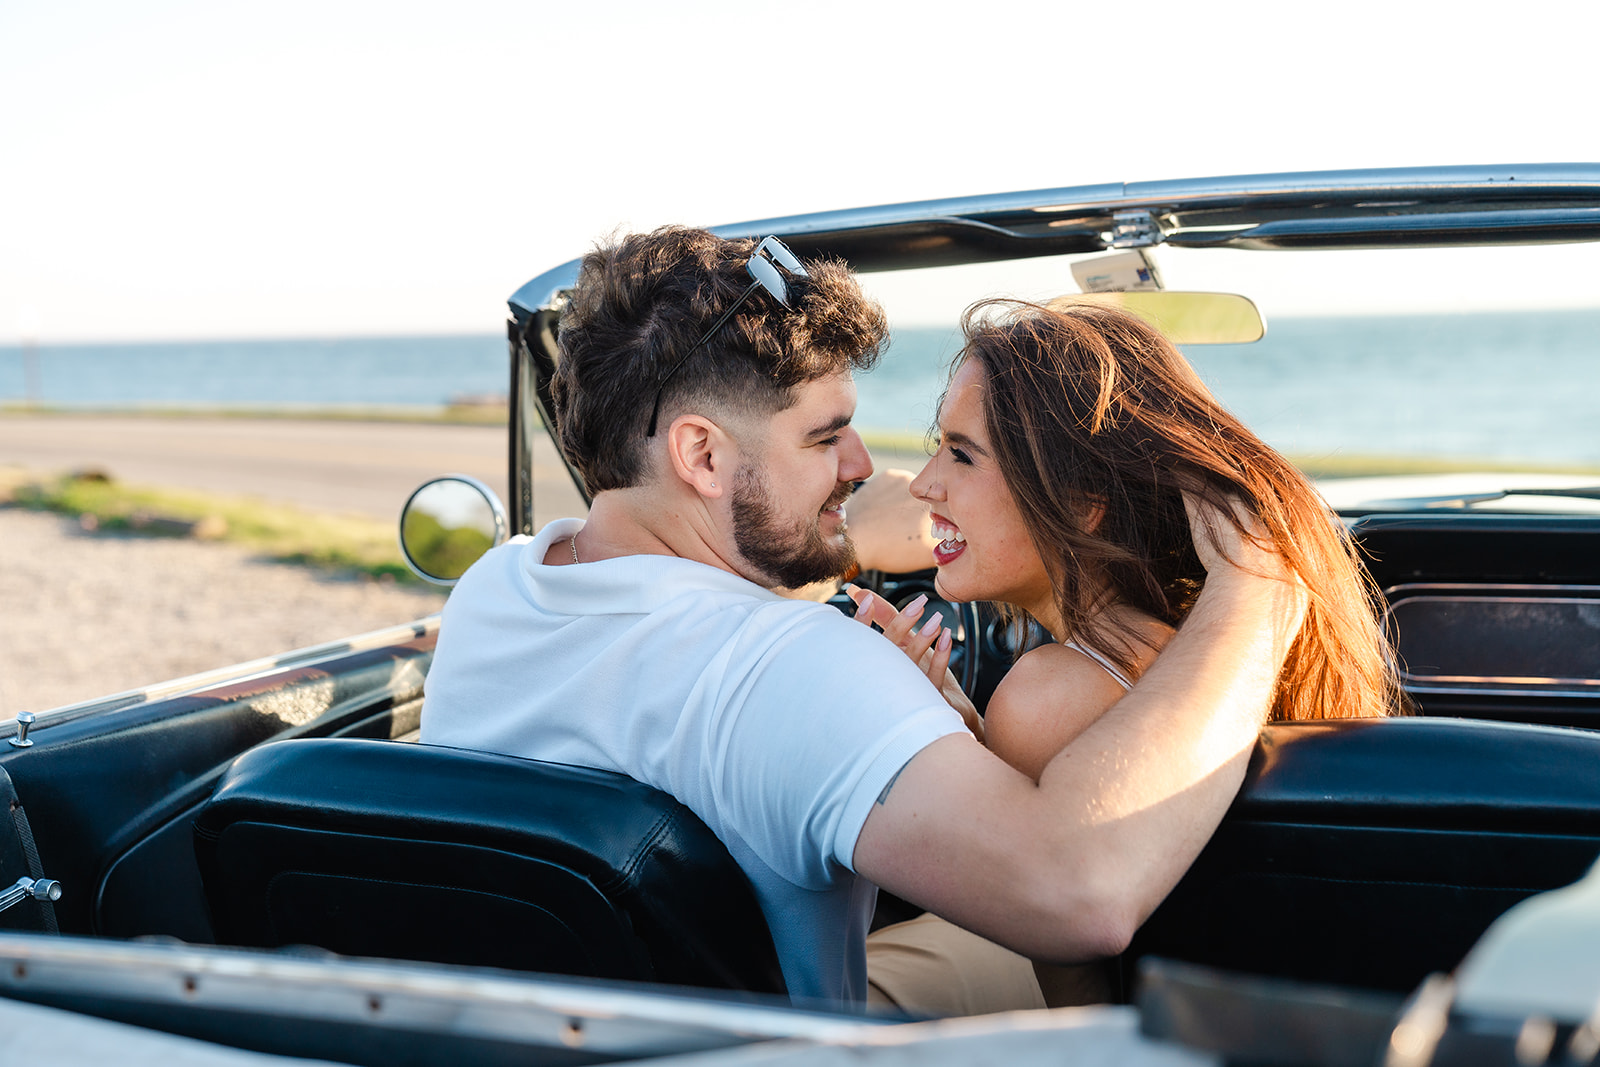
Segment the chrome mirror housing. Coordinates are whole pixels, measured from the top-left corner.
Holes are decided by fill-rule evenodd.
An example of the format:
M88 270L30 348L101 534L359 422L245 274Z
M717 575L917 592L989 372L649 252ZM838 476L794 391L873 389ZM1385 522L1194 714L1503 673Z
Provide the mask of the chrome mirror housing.
M423 580L451 587L480 556L508 539L508 519L503 505L495 492L479 480L460 474L437 478L424 483L410 495L400 515L399 544L408 567Z

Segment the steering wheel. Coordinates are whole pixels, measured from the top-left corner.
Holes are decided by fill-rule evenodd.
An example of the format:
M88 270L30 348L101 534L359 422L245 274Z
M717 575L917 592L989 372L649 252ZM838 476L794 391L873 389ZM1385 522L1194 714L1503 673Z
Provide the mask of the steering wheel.
M961 676L959 680L963 692L972 698L976 691L982 651L979 610L976 602L962 602L955 605L961 624L960 630L965 636Z

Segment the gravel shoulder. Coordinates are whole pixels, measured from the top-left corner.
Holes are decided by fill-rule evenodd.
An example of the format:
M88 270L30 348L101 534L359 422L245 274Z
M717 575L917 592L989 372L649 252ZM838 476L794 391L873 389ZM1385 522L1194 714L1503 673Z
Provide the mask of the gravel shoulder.
M307 568L270 562L236 546L187 540L83 533L74 521L56 515L0 508L0 703L0 720L25 710L39 711L413 620L441 609L445 591L320 574Z

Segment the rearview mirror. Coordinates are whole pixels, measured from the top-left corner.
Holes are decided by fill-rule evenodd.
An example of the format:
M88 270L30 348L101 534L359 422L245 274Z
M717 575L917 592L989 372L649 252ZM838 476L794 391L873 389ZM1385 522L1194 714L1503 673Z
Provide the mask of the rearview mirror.
M1073 294L1056 298L1047 306L1058 310L1069 306L1089 304L1122 308L1146 320L1177 345L1250 343L1260 340L1266 332L1265 322L1253 302L1241 294L1168 291L1118 291Z
M508 522L504 508L494 491L476 479L462 475L450 475L426 482L410 495L401 513L399 537L400 547L410 569L425 581L451 587L478 558L507 539Z

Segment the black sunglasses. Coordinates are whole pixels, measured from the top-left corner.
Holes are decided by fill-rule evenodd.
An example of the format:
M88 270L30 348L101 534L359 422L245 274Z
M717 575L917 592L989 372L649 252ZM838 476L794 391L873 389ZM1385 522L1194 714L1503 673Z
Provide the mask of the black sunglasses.
M808 273L794 253L773 235L763 238L745 266L753 281L679 361L659 381L646 436L653 437L656 433L660 407L665 387L692 355L713 338L754 292L761 288L786 308L790 307L788 299L788 286L779 267L797 277L808 277Z

